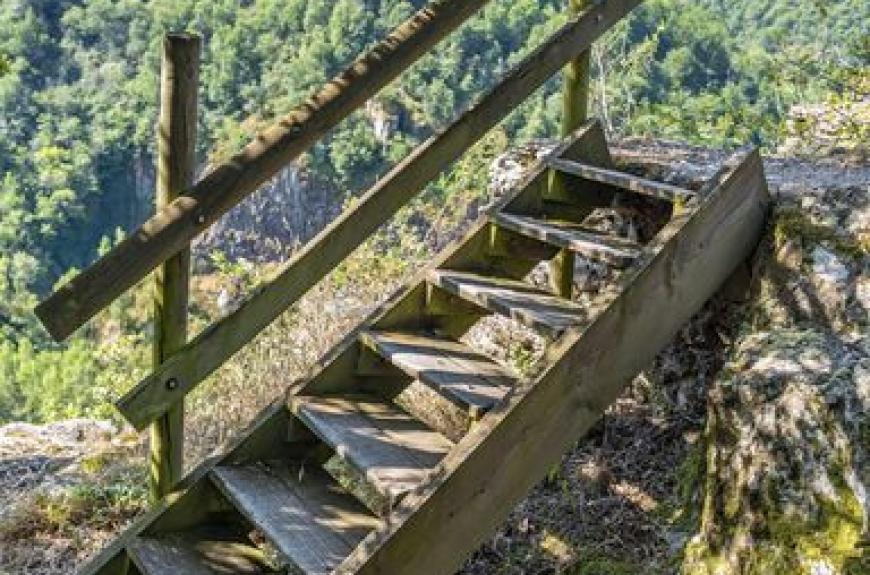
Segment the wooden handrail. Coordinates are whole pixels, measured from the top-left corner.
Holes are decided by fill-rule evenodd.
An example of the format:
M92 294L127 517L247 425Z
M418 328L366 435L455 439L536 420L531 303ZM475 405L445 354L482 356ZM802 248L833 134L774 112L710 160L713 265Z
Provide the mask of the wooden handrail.
M357 109L426 53L443 38L481 9L490 0L435 0L418 12L299 107L249 143L242 152L216 168L180 197L150 219L129 237L38 305L35 312L50 334L58 341L63 340L128 289L143 279L160 264L187 247L192 240L220 217L316 143L324 134Z
M513 68L498 84L443 131L428 140L372 187L359 201L319 234L286 264L276 278L262 286L235 311L213 324L122 398L115 405L134 427L141 429L179 401L200 382L252 339L345 258L364 240L418 192L571 59L586 51L596 39L643 0L605 0L571 21L552 36L548 41Z

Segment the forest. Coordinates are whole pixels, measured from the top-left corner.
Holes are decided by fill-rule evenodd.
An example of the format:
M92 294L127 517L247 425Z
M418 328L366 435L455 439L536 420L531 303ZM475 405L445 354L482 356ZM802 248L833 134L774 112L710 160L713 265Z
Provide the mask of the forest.
M121 302L107 312L119 327L109 334L98 322L62 344L52 343L31 312L36 302L67 276L89 263L151 214L160 41L166 31L191 30L203 36L198 162L204 167L231 154L270 121L288 111L423 4L423 0L338 0L331 2L291 0L1 0L0 11L0 223L0 423L17 420L40 422L75 416L111 416L109 398L131 383L129 361L144 365L145 353L128 358L128 348L147 337L147 303ZM864 0L801 1L793 0L649 0L594 47L593 54L593 108L612 136L651 136L726 148L753 142L772 153L787 135L789 111L798 104L821 103L865 95L870 53L870 4ZM299 165L343 199L352 198L480 93L567 18L564 0L497 0L377 97L377 107L396 119L390 132L382 134L366 111L352 116L301 160ZM560 83L556 77L505 122L493 154L518 141L558 136ZM467 177L441 179L426 193L446 196L469 184ZM214 255L218 272L235 263Z

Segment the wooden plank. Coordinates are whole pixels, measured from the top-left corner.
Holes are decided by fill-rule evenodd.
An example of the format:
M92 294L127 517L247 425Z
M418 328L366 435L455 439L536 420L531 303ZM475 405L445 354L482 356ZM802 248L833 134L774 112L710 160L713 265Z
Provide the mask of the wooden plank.
M274 456L276 449L290 458L308 459L306 452L311 446L307 438L303 436L301 445L289 442L287 425L291 417L284 398L285 390L297 394L321 394L323 390L344 389L356 383L352 377L347 380L357 362L360 333L371 326L381 329L403 329L410 325L418 325L417 311L425 306L426 271L421 271L408 288L402 289L367 317L355 331L349 334L319 361L317 372L303 382L293 382L284 390L280 390L280 397L260 413L253 421L214 456L205 460L184 478L177 491L166 498L136 521L108 546L87 562L80 571L80 575L125 575L127 555L124 549L133 540L142 534L187 529L203 520L202 515L210 511L210 503L215 501L210 492L216 490L209 481L203 480L215 465L239 465ZM600 127L594 120L552 151L552 157L565 156L590 161L587 154L592 153L599 157L607 152ZM480 250L474 242L469 246L468 239L488 232L491 226L487 216L481 216L464 239L458 239L432 262L436 266L449 266L469 259L463 252L468 249ZM507 206L519 208L525 206L513 203L538 191L538 185L546 176L545 160L541 160L531 170L528 176L490 209L490 214Z
M123 415L137 429L141 429L173 405L253 338L348 255L366 238L411 198L549 78L564 62L582 52L595 39L638 4L642 0L611 0L592 9L580 18L567 24L547 42L512 69L499 84L442 132L432 137L395 168L287 263L275 279L261 287L235 311L205 330L158 370L143 380L116 404ZM170 390L165 383L172 380L178 385Z
M371 397L316 397L291 396L290 403L292 411L342 457L360 470L379 493L395 501L420 485L453 447L453 443L439 433L429 428L403 411Z
M194 183L196 160L197 117L201 42L199 37L188 34L171 34L164 39L161 79L161 104L158 128L158 152L156 206L158 212L166 207ZM158 267L154 275L154 325L153 364L155 369L180 349L187 341L187 331L190 265L190 250L185 248ZM184 403L180 402L153 423L151 430L150 452L150 489L152 501L156 501L171 491L183 475L184 431Z
M640 255L642 247L638 244L627 239L601 233L571 222L546 220L502 212L493 218L496 224L516 232L577 253L591 260L600 261L619 267L627 267Z
M485 308L557 337L567 329L585 324L589 319L586 308L521 281L484 276L471 273L446 270L431 270L428 275L430 281L433 285L473 302Z
M752 152L723 178L691 218L681 215L662 230L641 263L632 270L616 300L601 313L593 324L562 341L550 354L558 359L538 380L516 391L505 404L487 414L439 467L437 479L404 500L394 512L389 523L370 536L335 573L366 575L401 572L423 575L445 575L455 572L466 558L507 516L510 511L599 417L639 370L643 369L752 251L761 235L769 199L759 154Z
M286 408L286 403L283 397L264 408L256 418L218 451L215 455L204 460L188 473L174 491L138 518L113 541L85 563L78 571L78 575L127 575L125 564L128 558L125 549L139 537L149 537L156 533L177 532L193 528L208 521L212 512L225 510L218 501L221 497L207 476L217 463L235 464L263 457L268 442L268 452L274 454L277 447L284 454L289 453L305 459L308 445L298 446L288 442L287 425L292 416Z
M35 311L55 340L64 339L169 257L188 247L192 239L308 149L334 127L425 54L442 39L486 5L489 0L435 0L415 14L296 109L259 135L232 159L216 167L181 197L149 220L128 238L41 303Z
M696 195L692 191L675 186L642 178L637 176L614 170L610 170L563 159L553 159L550 164L555 170L578 177L648 196L672 202L684 202L691 199Z
M568 62L563 71L563 104L561 128L562 137L568 136L588 121L590 70L591 51L587 49L575 58ZM594 0L569 0L569 9L574 16L581 14L592 6Z
M128 547L132 561L143 575L219 575L229 573L241 575L263 575L269 573L278 573L268 563L263 552L252 543L240 529L223 526L213 525L182 533L136 538Z
M247 519L264 533L287 562L302 570L308 575L328 575L368 533L378 525L378 520L357 501L339 487L335 480L316 466L300 467L277 463L269 466L261 465L218 467L211 473L213 481Z
M576 257L575 252L569 249L560 249L554 258L549 262L550 272L549 278L551 289L555 294L564 299L571 300L573 296L574 276L576 261Z
M470 413L471 417L478 418L508 394L517 382L518 376L489 358L460 342L435 334L426 333L369 331L362 334L362 340L394 365L412 377L432 387Z

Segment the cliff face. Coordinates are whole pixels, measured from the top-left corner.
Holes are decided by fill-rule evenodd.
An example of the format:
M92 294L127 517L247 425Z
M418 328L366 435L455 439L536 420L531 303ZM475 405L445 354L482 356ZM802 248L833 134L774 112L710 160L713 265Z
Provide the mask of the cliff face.
M319 183L305 170L294 165L282 170L278 175L232 210L226 214L194 242L194 252L200 260L207 259L211 251L221 251L231 260L242 258L253 262L282 261L296 248L306 242L340 213L345 197L338 191Z

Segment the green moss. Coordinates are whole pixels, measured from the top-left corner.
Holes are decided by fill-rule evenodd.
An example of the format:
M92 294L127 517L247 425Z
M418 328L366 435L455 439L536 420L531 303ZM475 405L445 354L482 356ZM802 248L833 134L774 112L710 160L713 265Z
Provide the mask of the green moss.
M838 572L843 572L849 562L861 552L858 547L863 526L863 509L861 503L844 480L845 466L838 464L829 469L829 475L837 494L836 499L824 499L819 502L820 512L817 519L808 520L788 514L776 513L776 506L768 505L765 523L768 530L766 537L778 551L789 550L789 553L757 552L753 554L751 574L770 572L770 561L779 557L777 566L797 569L797 573L808 573L813 562L824 561Z
M654 572L647 568L643 568L629 561L606 556L600 553L592 552L587 555L580 553L585 557L565 571L565 575L636 575L642 573L648 574Z
M855 240L837 233L834 229L816 224L809 219L804 213L797 209L791 208L782 210L776 214L773 233L774 237L774 245L777 250L783 246L789 238L799 238L811 244L823 244L842 255L852 259L861 259L870 249L870 241L866 239Z
M686 547L684 554L684 558L680 572L684 575L726 575L733 571L729 563L720 551L714 550L705 540L700 539L689 542Z
M97 474L105 470L113 461L115 455L107 452L100 452L83 457L79 462L79 466L84 473L91 475Z
M706 464L706 442L702 439L692 446L678 467L675 475L676 483L676 500L673 505L668 502L662 502L655 511L658 516L672 525L684 530L689 531L697 529L700 518L697 502L697 496L704 483Z

